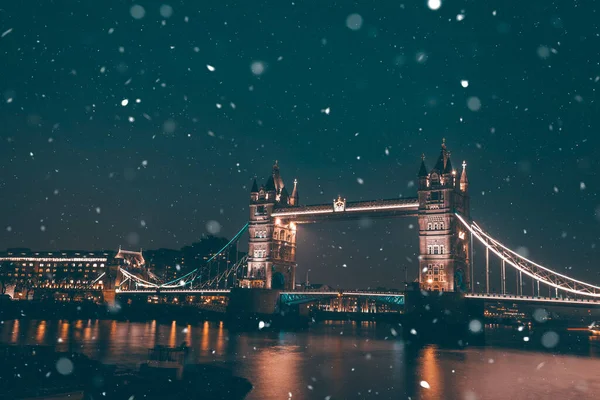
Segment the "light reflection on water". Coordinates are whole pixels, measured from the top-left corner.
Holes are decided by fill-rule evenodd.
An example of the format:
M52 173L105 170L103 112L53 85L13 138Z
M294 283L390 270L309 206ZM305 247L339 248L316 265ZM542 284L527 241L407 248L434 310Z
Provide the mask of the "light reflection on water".
M290 392L293 399L355 398L402 399L448 399L467 400L543 399L551 397L565 399L594 399L600 392L600 339L588 337L586 332L561 333L561 354L554 354L541 346L535 336L527 345L512 328L488 329L487 347L462 350L442 349L431 345L417 350L394 337L388 331L373 323L332 323L320 325L307 332L256 333L230 334L220 322L203 322L197 325L170 323L85 320L72 321L62 320L14 320L0 324L0 343L53 345L59 351L82 352L105 363L133 368L146 359L148 349L157 344L173 346L186 342L196 362L212 362L232 369L235 374L249 379L255 387L247 399L287 399ZM430 388L422 388L420 381L426 381Z

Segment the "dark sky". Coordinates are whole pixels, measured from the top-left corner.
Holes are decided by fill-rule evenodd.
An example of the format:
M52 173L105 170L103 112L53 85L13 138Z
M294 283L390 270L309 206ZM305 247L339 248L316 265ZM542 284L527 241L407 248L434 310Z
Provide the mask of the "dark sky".
M360 3L312 1L137 1L144 12L131 1L4 1L0 7L0 156L0 246L39 249L181 248L220 226L219 235L231 237L246 221L249 190L252 176L265 180L276 158L288 187L297 176L303 204L330 202L338 193L352 200L416 196L414 183L423 151L431 168L445 136L455 165L467 159L471 189L473 218L508 246L525 248L534 260L599 284L600 207L598 169L600 114L596 96L600 81L600 14L594 1L443 1L440 10L431 10L425 1L365 1ZM310 267L311 280L344 286L393 286L403 279L405 265L416 276L416 220L398 219L363 225L353 222L302 227L299 242L299 280Z

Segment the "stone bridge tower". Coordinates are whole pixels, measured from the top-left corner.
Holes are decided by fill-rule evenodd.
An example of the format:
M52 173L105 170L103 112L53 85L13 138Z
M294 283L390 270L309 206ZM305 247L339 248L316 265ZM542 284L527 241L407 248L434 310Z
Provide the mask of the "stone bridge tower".
M279 165L276 161L272 169L272 173L265 184L259 188L255 178L251 191L249 212L249 242L248 265L246 277L240 281L241 287L291 290L295 289L296 251L296 225L291 221L282 220L271 216L273 210L297 206L299 200L296 179L291 196L288 192L280 175Z
M419 181L418 189L419 209L418 213L420 257L419 266L420 270L419 275L420 288L424 290L445 291L466 291L470 286L470 236L455 216L456 211L469 220L470 212L466 163L463 162L460 177L453 168L450 159L450 152L446 149L445 139L439 156L434 167L428 172L423 155L418 177Z

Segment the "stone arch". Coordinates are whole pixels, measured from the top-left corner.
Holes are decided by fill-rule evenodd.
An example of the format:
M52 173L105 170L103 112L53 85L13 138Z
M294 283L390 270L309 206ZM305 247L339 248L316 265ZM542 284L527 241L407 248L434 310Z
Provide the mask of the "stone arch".
M272 289L276 289L281 290L285 289L285 276L280 272L274 272L272 276L271 287Z

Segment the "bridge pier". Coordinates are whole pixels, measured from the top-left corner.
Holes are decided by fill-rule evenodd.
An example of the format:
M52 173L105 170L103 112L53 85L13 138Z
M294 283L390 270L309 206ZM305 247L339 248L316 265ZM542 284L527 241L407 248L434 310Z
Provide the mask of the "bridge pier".
M105 303L109 305L113 305L115 304L116 296L116 291L113 287L109 289L104 289L102 290L102 294L104 302Z
M483 302L471 302L466 299L463 294L454 292L413 291L405 293L406 297L405 316L403 324L403 337L407 342L426 343L439 343L445 345L463 347L470 345L483 345L485 341L484 328L484 311Z
M280 308L280 290L255 288L233 288L231 290L225 318L228 329L239 330L247 330L268 329L286 327L295 328L308 326L308 317L284 312Z

